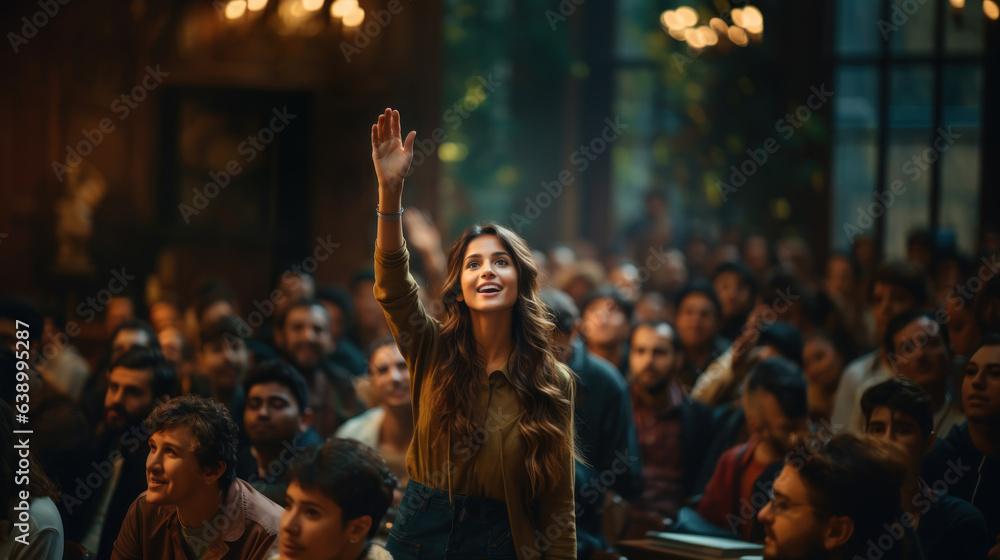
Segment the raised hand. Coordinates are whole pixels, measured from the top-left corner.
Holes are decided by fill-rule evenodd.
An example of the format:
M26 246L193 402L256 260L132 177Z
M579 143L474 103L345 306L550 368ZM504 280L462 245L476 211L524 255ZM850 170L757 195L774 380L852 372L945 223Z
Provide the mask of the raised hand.
M442 251L441 242L441 236L430 216L424 212L416 208L411 208L402 218L408 242L413 248L423 253L435 251Z
M387 108L384 113L378 117L378 122L372 126L371 134L372 148L372 157L379 183L380 190L401 191L403 181L408 171L413 155L413 143L416 135L415 131L410 131L404 142L401 136L399 111Z

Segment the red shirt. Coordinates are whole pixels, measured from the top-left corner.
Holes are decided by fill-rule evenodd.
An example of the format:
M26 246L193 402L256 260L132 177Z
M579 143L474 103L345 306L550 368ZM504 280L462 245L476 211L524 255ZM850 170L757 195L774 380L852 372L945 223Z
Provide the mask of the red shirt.
M644 488L640 498L632 506L640 511L675 518L680 504L683 499L683 454L681 413L680 408L685 397L684 391L679 382L674 379L666 389L669 393L666 402L656 409L644 406L638 397L639 389L633 384L630 388L633 417L637 431L643 466Z
M750 441L730 448L721 456L711 479L706 487L703 497L698 507L697 513L708 522L718 527L732 531L741 535L743 539L748 540L753 526L754 507L753 490L754 483L768 465L753 460L756 440ZM766 497L759 497L758 501Z

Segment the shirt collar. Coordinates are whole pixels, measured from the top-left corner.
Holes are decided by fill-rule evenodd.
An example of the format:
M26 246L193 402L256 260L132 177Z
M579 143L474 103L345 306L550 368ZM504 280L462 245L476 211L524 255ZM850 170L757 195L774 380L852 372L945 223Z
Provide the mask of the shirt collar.
M495 371L499 371L506 379L509 384L513 385L510 372L510 368L513 355L513 351L507 361L502 367ZM494 372L488 372L488 374L492 374Z

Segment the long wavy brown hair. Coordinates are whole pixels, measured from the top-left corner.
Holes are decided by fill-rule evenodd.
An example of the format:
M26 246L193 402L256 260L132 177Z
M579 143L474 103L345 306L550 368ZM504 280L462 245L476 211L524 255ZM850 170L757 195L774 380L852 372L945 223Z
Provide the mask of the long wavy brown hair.
M561 453L567 437L573 437L564 427L572 425L573 407L567 383L560 378L557 359L549 346L556 328L539 297L538 270L527 243L510 229L492 222L469 226L450 247L448 254L447 274L441 295L445 310L441 335L441 352L434 382L439 389L433 410L443 411L443 425L462 441L467 437L474 440L476 431L485 427L475 425L472 417L476 384L473 376L486 366L477 352L468 305L456 299L461 292L462 263L469 243L480 236L493 235L505 246L518 273L518 296L513 308L512 331L514 346L509 374L518 398L525 411L518 427L527 444L526 465L534 497L556 486L565 467L563 461L577 459L575 440L570 458Z

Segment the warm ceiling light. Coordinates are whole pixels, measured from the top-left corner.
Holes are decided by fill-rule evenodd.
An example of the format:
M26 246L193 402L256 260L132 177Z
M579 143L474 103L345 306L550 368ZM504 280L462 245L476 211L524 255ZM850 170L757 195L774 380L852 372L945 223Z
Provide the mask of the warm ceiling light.
M734 24L741 27L744 25L743 20L743 8L734 8L730 13L730 17Z
M307 11L312 12L321 9L325 0L302 0L302 7Z
M698 16L696 11L692 8L686 6L676 9L676 13L681 23L686 27L692 27L696 25L698 21Z
M965 0L950 0L951 5L956 9L960 9L964 8L965 4Z
M706 46L713 46L717 44L718 40L718 36L714 30L710 26L704 25L697 28L703 41Z
M331 7L331 15L335 17L342 18L346 16L358 8L358 4L357 0L336 0Z
M710 20L709 24L718 34L723 35L727 35L729 26L725 21L720 18L715 17Z
M704 39L698 29L694 28L689 28L685 30L685 38L692 48L702 48L706 45Z
M673 38L680 41L684 41L685 37L686 29L669 29L668 34Z
M248 0L247 5L247 9L251 11L258 11L262 10L266 7L268 0Z
M731 26L728 31L728 35L730 40L735 44L739 46L745 46L749 43L748 37L744 29L740 27L736 26Z
M984 0L983 5L983 10L986 17L992 20L997 20L1000 15L1000 6L993 0Z
M751 33L759 33L763 31L763 18L759 9L754 6L746 6L742 12L742 23L737 25L743 27Z
M343 22L346 27L359 27L364 20L365 16L365 12L363 8L358 7L351 12L343 17Z
M225 12L225 16L229 19L238 19L245 13L247 6L246 0L232 0L226 5Z
M667 29L683 29L685 26L674 10L667 10L662 13L660 19L661 24Z

